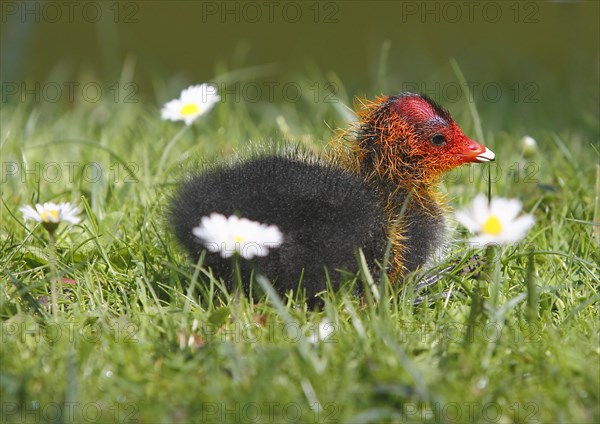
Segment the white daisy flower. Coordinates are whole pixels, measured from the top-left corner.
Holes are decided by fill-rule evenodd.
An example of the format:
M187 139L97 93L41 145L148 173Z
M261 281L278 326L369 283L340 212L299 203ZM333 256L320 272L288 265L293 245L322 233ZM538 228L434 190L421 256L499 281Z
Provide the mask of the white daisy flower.
M36 204L35 209L29 205L25 205L20 208L21 211L25 220L32 220L43 223L45 227L56 225L61 222L66 222L70 224L78 224L81 220L77 215L81 210L67 202L57 204L50 202L42 204Z
M164 105L161 111L161 118L164 120L179 121L183 120L187 125L191 125L197 118L211 110L214 105L220 100L216 87L208 84L201 84L188 87L182 91L179 99L175 99L168 102Z
M331 323L327 318L324 318L319 324L317 329L311 333L308 339L309 343L315 344L321 341L325 341L334 333L336 329L335 324Z
M483 246L493 244L500 245L519 242L524 236L534 223L534 217L531 215L525 215L517 217L522 208L521 202L515 199L497 198L492 198L491 202L489 206L485 194L479 194L473 201L471 208L456 212L455 215L458 221L471 232L477 234L469 240L469 244L474 245Z
M213 213L209 216L203 217L199 226L193 228L192 233L201 240L205 247L211 252L220 252L221 256L225 258L231 257L236 252L246 259L251 259L255 256L265 256L269 253L267 249L278 248L283 243L283 235L277 226L263 224L233 215L228 217L218 213Z

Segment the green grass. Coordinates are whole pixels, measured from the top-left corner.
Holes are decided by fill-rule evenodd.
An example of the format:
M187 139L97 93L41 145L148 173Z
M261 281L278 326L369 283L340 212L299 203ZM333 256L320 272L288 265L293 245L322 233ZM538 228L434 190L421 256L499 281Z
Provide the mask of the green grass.
M403 287L387 286L382 300L359 299L343 293L327 294L323 310L309 311L292 299L249 299L219 292L219 282L186 260L165 227L165 197L188 167L206 166L274 140L289 140L317 150L331 137L331 128L344 127L343 104L351 105L351 95L340 90L340 103L324 103L305 96L299 103L224 102L184 132L165 156L165 148L184 125L159 120L159 106L177 93L158 87L160 101L139 103L79 102L72 105L21 103L3 105L1 116L2 170L1 279L0 312L2 327L0 386L2 422L328 422L351 423L412 422L600 422L599 277L599 241L593 231L597 150L593 150L594 135L570 130L557 134L533 128L539 147L532 156L523 157L519 141L524 134L512 132L488 133L481 118L487 144L496 152L501 175L493 182L493 194L522 199L526 211L535 215L536 225L520 245L501 249L498 306L491 305L488 284L452 274L428 293L428 302L412 307L414 278ZM61 225L57 236L59 274L75 284L62 284L61 312L57 321L48 316L49 276L47 237L43 229L24 224L18 206L43 201L73 201L84 210L82 223L70 229ZM468 204L477 193L487 191L486 168L481 165L450 174L443 185L454 207ZM466 234L457 230L439 266L471 254L465 246ZM473 109L466 104L454 104L451 110L467 133L473 134ZM324 318L335 325L334 335L322 343L310 344L307 338ZM483 300L486 313L471 313L474 299ZM456 293L448 302L438 296L445 289ZM527 282L537 287L537 296L528 298ZM303 75L305 82L318 77Z

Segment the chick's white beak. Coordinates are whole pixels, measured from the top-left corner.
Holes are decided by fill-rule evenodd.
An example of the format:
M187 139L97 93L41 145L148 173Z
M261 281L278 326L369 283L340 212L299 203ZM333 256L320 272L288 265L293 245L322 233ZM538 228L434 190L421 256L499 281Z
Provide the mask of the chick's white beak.
M493 151L486 147L484 152L476 156L477 163L478 162L489 162L494 161L495 157L495 155Z
M489 162L494 160L495 156L494 152L489 149L485 146L476 142L465 137L464 143L461 145L460 149L457 153L458 156L462 158L463 163L474 163Z

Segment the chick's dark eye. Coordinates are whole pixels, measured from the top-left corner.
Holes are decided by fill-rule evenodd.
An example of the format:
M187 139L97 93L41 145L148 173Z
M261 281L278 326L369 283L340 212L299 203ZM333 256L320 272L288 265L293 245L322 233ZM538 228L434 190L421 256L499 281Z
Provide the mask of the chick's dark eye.
M430 138L430 142L434 145L436 146L440 146L446 143L446 138L441 134L436 134Z

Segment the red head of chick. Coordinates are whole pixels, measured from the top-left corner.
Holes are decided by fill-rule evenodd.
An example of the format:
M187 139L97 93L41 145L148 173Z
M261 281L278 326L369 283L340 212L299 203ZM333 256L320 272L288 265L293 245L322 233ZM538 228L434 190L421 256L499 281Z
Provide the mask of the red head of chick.
M397 96L380 98L373 102L363 102L362 108L359 112L360 128L354 150L362 171L396 183L406 188L422 188L426 190L434 185L440 175L444 172L469 162L486 162L494 159L493 152L465 136L462 131L450 116L449 112L427 97L409 93L403 93Z
M170 202L170 219L176 237L195 260L206 250L204 266L213 270L214 274L232 284L232 260L216 250L207 249L206 243L193 234L203 217L216 213L226 216L235 215L270 226L276 226L282 236L282 242L263 256L241 261L241 269L246 290L252 272L264 274L281 294L299 288L305 291L308 302L312 304L317 294L326 289L328 280L334 289L344 282L345 270L354 274L357 270L356 251L361 248L373 271L379 271L376 264L382 261L389 240L393 244L389 271L393 277L400 277L426 263L443 242L445 232L444 207L440 197L435 195L435 184L443 172L469 162L485 162L495 159L492 151L466 137L447 112L429 98L411 93L402 93L396 96L379 98L374 102L364 102L359 113L359 126L350 151L329 160L304 154L267 155L228 165L212 171L194 175L184 182Z
M495 155L491 150L467 137L451 117L449 112L427 97L411 93L402 93L396 96L379 98L374 102L363 102L359 113L360 125L353 149L354 170L367 181L372 182L377 189L380 199L386 206L386 214L388 218L388 236L392 241L393 276L402 275L425 263L443 241L445 229L443 200L435 194L436 183L444 172L467 163L494 161ZM402 218L395 221L400 213Z

